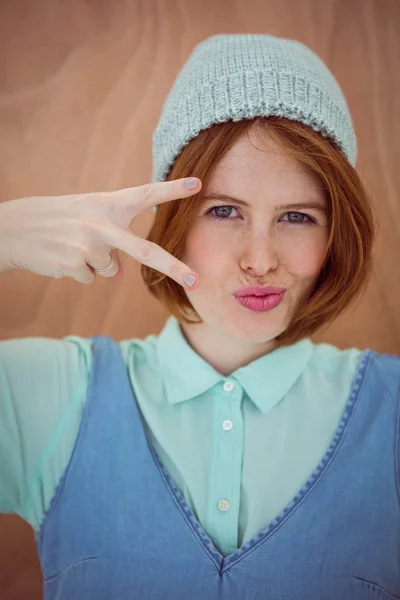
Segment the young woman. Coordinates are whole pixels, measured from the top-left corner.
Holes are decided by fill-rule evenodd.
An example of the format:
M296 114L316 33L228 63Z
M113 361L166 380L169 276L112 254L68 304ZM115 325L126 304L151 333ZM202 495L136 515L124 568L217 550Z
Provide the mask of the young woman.
M400 598L400 470L399 409L400 357L354 348L342 350L328 344L314 344L309 336L339 316L364 291L372 270L372 249L376 231L371 203L356 170L356 140L347 104L338 83L319 57L301 43L261 34L216 35L197 45L166 99L153 139L153 183L111 193L11 200L0 205L0 271L16 267L52 277L68 276L87 284L97 276L121 276L119 249L140 262L145 283L171 314L160 334L117 342L106 336L16 339L0 343L0 509L22 516L35 530L47 599L207 599L248 600ZM128 229L134 216L151 206L157 213L147 241L137 237ZM183 282L185 274L197 277L191 288Z

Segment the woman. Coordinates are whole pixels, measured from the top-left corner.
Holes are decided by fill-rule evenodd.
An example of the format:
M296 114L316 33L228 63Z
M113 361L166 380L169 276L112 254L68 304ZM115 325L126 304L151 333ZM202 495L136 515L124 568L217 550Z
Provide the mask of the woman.
M24 268L43 275L71 277L88 284L97 276L121 276L119 249L140 261L145 283L171 313L160 335L118 342L104 336L5 340L0 347L3 453L0 472L1 509L19 514L34 527L45 583L45 598L114 599L331 599L400 598L399 417L400 358L355 348L340 350L328 344L313 344L309 336L341 314L366 287L371 271L375 227L370 201L356 171L356 139L345 99L333 75L314 53L299 42L262 35L216 35L198 44L180 73L166 101L153 140L153 184L113 193L13 200L2 204L1 268ZM151 206L158 212L147 243L128 230L134 216ZM188 273L197 277L191 288L182 281ZM184 189L188 177L197 187Z

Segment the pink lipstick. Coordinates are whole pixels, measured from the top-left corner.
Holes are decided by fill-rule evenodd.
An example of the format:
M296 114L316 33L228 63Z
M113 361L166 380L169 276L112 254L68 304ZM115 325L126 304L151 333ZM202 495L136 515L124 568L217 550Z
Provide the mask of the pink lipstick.
M243 306L254 311L261 312L271 310L280 304L287 289L268 286L251 286L236 291L234 295L238 302Z

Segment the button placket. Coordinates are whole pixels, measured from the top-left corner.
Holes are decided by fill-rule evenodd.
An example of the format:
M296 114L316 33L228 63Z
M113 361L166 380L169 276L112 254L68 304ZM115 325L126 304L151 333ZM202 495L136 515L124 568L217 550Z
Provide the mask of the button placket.
M234 384L233 382L228 380L228 381L225 382L223 387L224 391L230 392L231 391L234 389Z
M225 392L229 392L233 390L235 386L233 382L229 380L227 380L224 384L223 388ZM232 430L233 424L231 420L227 419L223 421L222 426L225 431L229 431Z
M229 379L222 382L222 397L214 404L215 410L214 416L215 420L215 452L213 464L209 500L210 530L226 550L232 551L237 548L240 495L243 434L241 420L241 411L242 393L237 383ZM219 427L220 434L217 433Z

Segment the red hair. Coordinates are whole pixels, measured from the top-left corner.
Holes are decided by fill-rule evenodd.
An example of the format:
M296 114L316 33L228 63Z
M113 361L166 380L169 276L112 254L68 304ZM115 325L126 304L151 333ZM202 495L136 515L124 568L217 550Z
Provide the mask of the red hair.
M357 172L333 141L299 122L277 117L259 117L255 119L215 124L202 131L185 146L175 161L166 179L169 180L195 176L202 180L202 189L194 196L158 205L154 223L147 238L180 259L191 223L196 217L215 166L241 136L250 130L255 123L267 129L280 145L318 177L326 191L329 211L329 238L323 265L307 303L298 308L286 330L274 339L281 345L289 345L311 335L323 325L328 325L364 292L373 268L372 250L376 235L376 223L371 201ZM182 323L203 322L192 306L181 285L162 273L142 263L141 268L142 276L151 293Z

